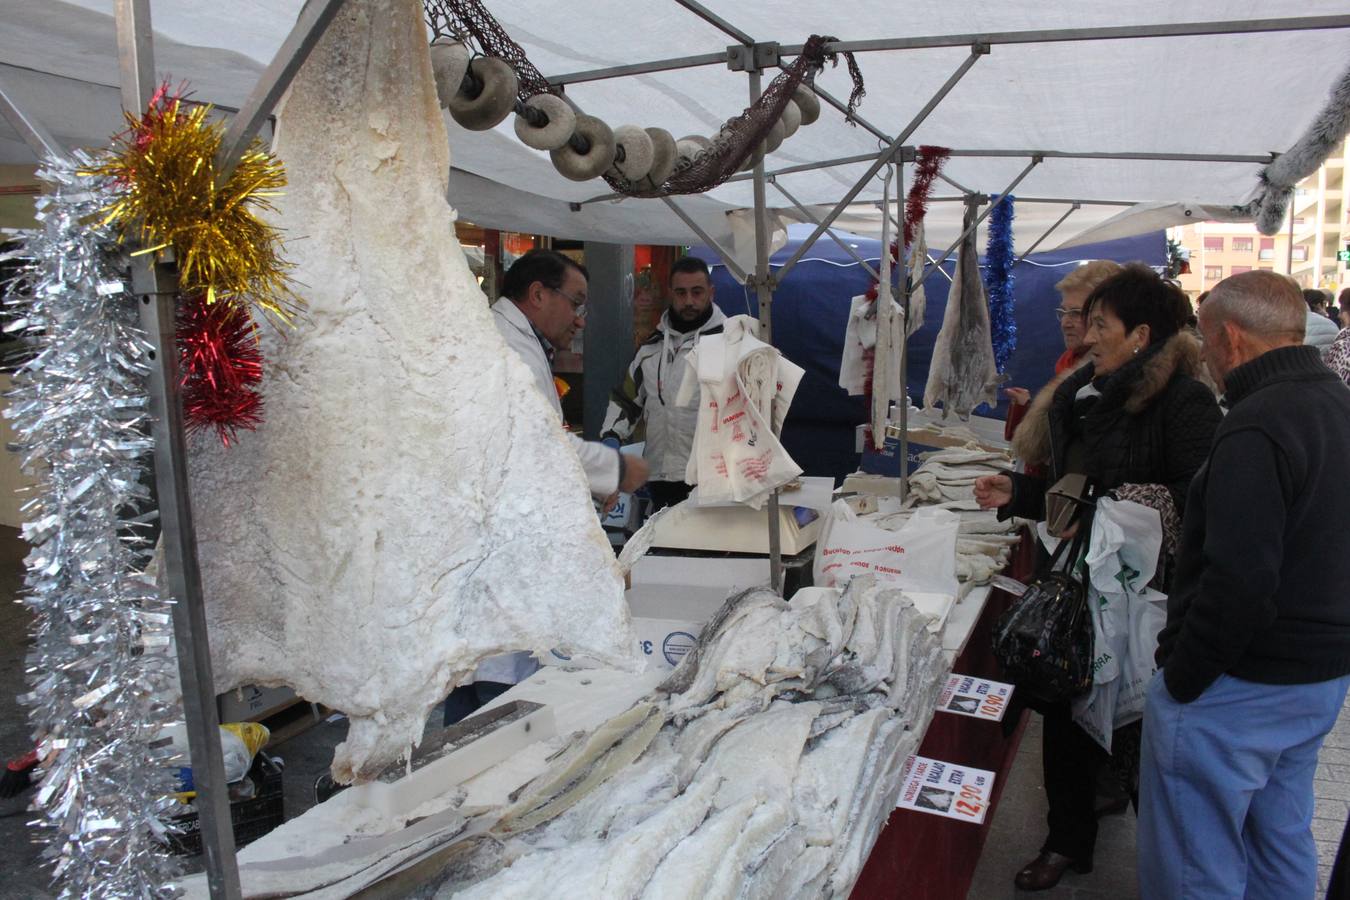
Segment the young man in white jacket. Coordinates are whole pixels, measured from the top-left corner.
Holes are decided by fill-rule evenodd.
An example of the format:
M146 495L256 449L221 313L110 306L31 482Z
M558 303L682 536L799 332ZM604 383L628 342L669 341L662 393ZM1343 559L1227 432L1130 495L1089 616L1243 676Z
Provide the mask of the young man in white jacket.
M672 302L662 315L657 330L638 348L622 387L613 391L601 438L616 445L631 439L637 426L645 417L646 426L644 456L650 468L649 490L657 510L687 498L691 488L684 480L698 417L697 405L678 406L675 401L686 370L689 351L702 335L721 333L726 318L714 302L714 291L706 263L695 257L682 257L672 267L670 282Z

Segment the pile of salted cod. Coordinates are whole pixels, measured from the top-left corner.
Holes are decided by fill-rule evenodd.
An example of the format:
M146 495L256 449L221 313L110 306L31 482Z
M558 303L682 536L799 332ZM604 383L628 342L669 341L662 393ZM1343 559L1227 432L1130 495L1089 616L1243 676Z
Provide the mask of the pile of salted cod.
M451 874L435 897L490 898L552 895L605 898L842 896L848 893L896 801L904 765L928 723L947 665L939 645L905 595L863 576L843 590L804 589L789 604L763 588L732 596L702 631L698 647L653 694L591 733L577 737L547 772L522 788L489 831L503 843L493 851L501 869L485 878L481 866L460 867L473 875Z

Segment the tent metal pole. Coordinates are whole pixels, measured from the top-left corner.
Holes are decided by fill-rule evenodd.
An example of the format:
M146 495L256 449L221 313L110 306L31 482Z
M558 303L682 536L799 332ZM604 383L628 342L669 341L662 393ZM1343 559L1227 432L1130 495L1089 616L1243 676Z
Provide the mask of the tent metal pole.
M5 88L4 84L0 81L0 113L13 127L25 143L40 160L49 157L64 159L68 156L66 151L47 129L40 120L29 115Z
M827 44L825 50L833 52L859 52L924 49L964 46L977 42L994 45L1112 40L1337 29L1350 28L1350 14L1268 19L1234 20L1066 29L1045 29L1005 32L977 33L834 42ZM781 52L785 55L796 55L802 53L803 45L782 45Z
M966 46L976 43L995 45L1129 39L1337 29L1350 28L1350 16L1342 15L1155 25L961 34L858 41L833 42L825 47L832 52L928 49ZM726 52L686 56L549 76L547 80L552 86L726 63ZM782 56L795 56L803 52L804 45L781 45L779 51Z
M716 251L728 269L742 284L749 279L748 273L736 263L729 252L725 249L700 226L671 198L666 195L660 198L707 246Z
M840 213L851 203L867 184L892 158L910 136L980 58L988 53L988 46L974 45L966 59L894 140L880 153L864 175L840 200L808 239L801 245L779 270L778 277L783 278Z
M846 120L852 121L883 142L890 143L893 139L881 129L854 113L850 117L847 104L841 101L828 91L818 86L813 82L807 85L817 96L845 116Z
M1081 204L1075 203L1070 206L1070 208L1057 220L1022 254L1015 260L1014 267L1020 263L1033 253L1049 236L1055 230L1076 211L1081 208Z
M931 266L924 270L919 282L924 284L935 268L939 268L950 256L967 236L977 229L980 225L991 213L1041 161L1038 157L1033 159L1011 183L998 195L999 199L982 212L970 226L962 232L955 242L944 252L940 259ZM965 199L967 203L972 202L973 198L969 195Z
M550 76L546 79L551 86L558 86L621 77L712 65L725 65L727 61L727 54L724 50L720 52L663 59L646 62L581 71Z
M897 255L897 264L901 266L900 286L901 290L901 308L904 315L897 363L899 371L902 393L899 416L899 498L902 503L908 498L908 412L910 404L908 374L908 358L907 347L909 334L912 288L909 278L910 266L905 253L904 229L906 220L903 157L896 162L897 204L897 224L896 241L900 251ZM882 253L890 253L890 248L883 245Z
M346 0L310 0L302 9L293 28L226 129L216 156L217 182L223 182L229 178L243 153L260 131L264 123Z
M732 25L724 19L695 0L673 0L679 5L685 8L745 46L753 46L755 42L748 34Z
M141 324L151 345L148 387L154 446L154 468L165 560L163 571L169 595L176 601L172 607L185 721L198 798L197 805L210 896L236 900L241 894L223 758L205 611L191 507L182 418L176 339L177 276L171 263L156 263L152 254L132 256L132 286L141 314ZM124 108L135 114L143 113L156 86L149 0L116 0L115 15Z
M1047 158L1116 160L1129 161L1174 161L1269 164L1278 156L1274 153L1253 154L1172 153L1164 152L1092 151L1024 150L1013 149L952 149L949 155L953 157L974 157L989 158L1041 156Z
M769 243L763 154L754 165L754 199L756 263L754 285L756 291L761 340L772 345L772 301L773 285L769 269ZM778 489L771 492L767 505L768 539L771 589L781 595L784 587ZM751 106L761 97L761 70L751 69L748 73Z
M879 273L845 241L840 238L832 228L827 228L825 234L850 256L874 279L879 279ZM819 225L819 219L815 216L784 188L774 180L768 179L769 183L789 200L808 221L815 225ZM882 252L886 252L884 247Z
M936 177L952 187L960 191L964 194L975 193L975 192L959 182L956 181L944 173L939 171Z
M1078 204L1084 206L1121 206L1126 207L1138 205L1139 201L1078 199L1064 198L1047 198L1018 196L1016 201L1020 204L1032 203L1041 204L1058 204L1069 205ZM930 203L965 202L966 196L942 196L930 198Z

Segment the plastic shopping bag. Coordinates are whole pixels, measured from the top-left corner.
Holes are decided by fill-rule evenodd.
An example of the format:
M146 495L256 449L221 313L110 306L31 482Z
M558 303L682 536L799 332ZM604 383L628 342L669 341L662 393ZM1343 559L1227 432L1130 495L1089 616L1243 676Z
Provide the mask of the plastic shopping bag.
M1142 718L1147 687L1157 669L1154 659L1158 644L1158 636L1166 621L1167 595L1147 589L1142 593L1131 597L1129 611L1128 651L1118 679L1119 687L1115 703L1114 727L1118 728Z
M958 592L956 573L956 543L961 517L947 510L927 508L918 509L899 530L892 531L858 520L846 503L838 501L832 506L819 538L813 574L816 587L842 587L856 574L873 574L879 580L909 591L957 596Z

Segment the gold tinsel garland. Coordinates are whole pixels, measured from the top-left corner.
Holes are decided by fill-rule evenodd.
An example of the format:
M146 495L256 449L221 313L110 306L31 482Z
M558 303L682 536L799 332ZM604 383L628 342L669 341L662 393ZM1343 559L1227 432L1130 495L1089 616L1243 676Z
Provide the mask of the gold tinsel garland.
M246 309L253 305L286 323L302 303L292 290L278 230L258 217L259 212L276 210L271 201L287 183L282 165L255 140L229 177L219 184L215 156L222 141L223 127L207 120L212 107L196 106L184 112L182 97L172 97L162 88L141 118L127 113L130 130L117 138L113 152L93 171L113 178L126 188L107 210L106 223L140 244L142 254L171 248L177 263L182 295L202 294L209 305L222 300Z

